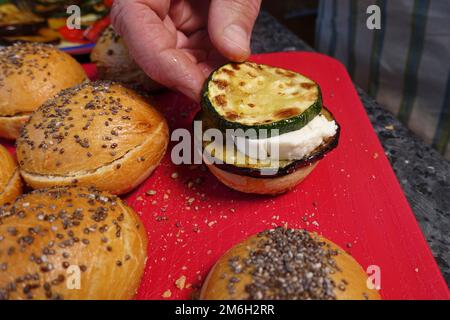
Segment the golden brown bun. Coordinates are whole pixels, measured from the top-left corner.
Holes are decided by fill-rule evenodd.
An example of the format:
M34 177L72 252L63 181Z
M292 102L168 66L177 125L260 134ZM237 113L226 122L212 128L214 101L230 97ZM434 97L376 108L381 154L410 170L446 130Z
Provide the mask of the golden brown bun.
M207 164L207 166L212 173L223 183L227 186L240 192L267 195L275 195L285 193L293 188L301 182L312 172L319 162L319 161L314 162L314 163L298 169L292 173L283 176L271 178L263 178L240 175L223 170L211 164Z
M135 295L144 269L146 258L147 237L143 226L135 212L124 204L118 197L86 188L66 188L36 190L20 197L11 206L3 207L0 212L0 234L3 238L0 242L0 299L131 299ZM79 275L79 290L75 289L77 285L76 275Z
M28 114L14 116L10 116L4 117L0 116L0 137L11 140L14 140L18 138L20 134L20 132L24 124L29 120L30 116L30 114L26 113Z
M221 257L210 272L201 290L200 299L209 300L224 300L229 299L236 300L259 299L334 299L342 300L380 299L379 293L375 290L369 290L366 285L367 275L359 264L348 254L334 243L322 237L303 230L297 230L278 228L251 237L232 248ZM295 261L293 269L300 270L296 280L292 276L296 274L293 270L289 276L286 270L286 273L276 275L268 272L267 280L260 282L266 286L267 291L261 290L259 294L253 281L252 270L257 269L252 263L246 267L244 260L250 256L250 252L263 252L267 249L266 245L272 250L272 244L265 243L269 239L282 239L279 243L285 249L291 241L283 235L289 232L293 232L299 235L294 241L299 238L306 239L312 239L314 251L327 257L326 252L332 252L331 259L335 261L335 266L321 260L310 260L314 262L321 261L321 269L315 269L316 274L311 273L311 278L319 283L318 279L313 278L325 271L325 278L334 283L330 288L331 296L325 289L321 292L313 289L308 290L306 283L303 289L296 288L286 292L279 286L273 289L273 283L290 283L298 284L308 282L304 278L309 271L307 263L305 267L302 263L311 259L312 253L306 258ZM302 248L302 250L294 251L294 257L301 252L305 256L310 251L303 251L304 247L301 242L296 242L298 248ZM335 272L327 274L324 268L325 265ZM281 235L281 237L271 237L269 233ZM267 259L263 268L269 269ZM290 265L293 260L289 260L285 263ZM279 282L273 280L279 278ZM306 244L312 242L307 240Z
M81 65L69 55L49 45L29 43L21 43L4 48L0 50L0 136L9 139L17 138L21 126L30 114L48 99L60 91L78 84L86 80L86 75Z
M120 194L128 192L148 177L158 165L165 153L168 142L168 126L163 116L142 97L135 92L116 83L104 82L83 83L77 87L65 90L39 108L24 127L21 135L17 142L17 155L22 177L34 189L65 185L94 186L101 190L109 191L114 194Z
M22 192L22 184L17 164L15 160L4 147L0 144L0 206L11 202L15 200Z
M141 89L147 91L156 91L163 88L160 84L149 78L141 68L133 61L123 40L118 34L117 35L111 25L103 33L99 39L91 54L91 61L95 63L97 68L97 72L99 79L106 80L119 81L127 84L136 86Z

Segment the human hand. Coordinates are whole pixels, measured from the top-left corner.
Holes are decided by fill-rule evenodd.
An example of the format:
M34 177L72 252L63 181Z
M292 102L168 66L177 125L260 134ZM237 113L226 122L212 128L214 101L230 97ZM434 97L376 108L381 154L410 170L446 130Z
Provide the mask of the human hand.
M194 100L199 101L200 93L204 81L211 71L227 59L238 62L246 60L250 54L250 39L255 20L259 12L261 0L115 0L111 12L112 19L115 30L122 36L130 51L131 56L152 79L168 87L178 90Z

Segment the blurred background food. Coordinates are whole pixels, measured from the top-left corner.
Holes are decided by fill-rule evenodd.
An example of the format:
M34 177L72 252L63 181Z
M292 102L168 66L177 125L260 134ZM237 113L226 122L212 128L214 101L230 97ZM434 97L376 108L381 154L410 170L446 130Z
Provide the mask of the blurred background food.
M112 0L36 0L32 1L28 0L0 0L0 44L7 45L16 42L38 42L56 44L62 47L67 47L92 43L96 41L102 32L110 23L109 15L108 15ZM79 29L72 29L68 27L66 21L70 15L66 9L71 5L76 5L80 7L81 11L81 24Z
M0 0L0 43L5 44L18 41L31 41L62 44L83 44L95 42L101 33L110 22L108 15L113 0ZM314 45L315 22L317 14L318 0L285 0L281 2L276 0L265 0L261 6L273 15L281 22L312 46ZM81 10L81 30L71 30L66 26L67 8L71 5L78 5Z

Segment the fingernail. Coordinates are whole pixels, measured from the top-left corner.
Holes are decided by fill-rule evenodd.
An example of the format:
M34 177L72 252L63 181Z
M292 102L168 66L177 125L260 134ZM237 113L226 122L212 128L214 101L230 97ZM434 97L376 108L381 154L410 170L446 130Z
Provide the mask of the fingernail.
M234 24L231 24L225 28L223 34L224 38L235 46L239 48L241 50L246 52L246 54L249 50L249 42L250 40L249 35L243 28L238 25Z

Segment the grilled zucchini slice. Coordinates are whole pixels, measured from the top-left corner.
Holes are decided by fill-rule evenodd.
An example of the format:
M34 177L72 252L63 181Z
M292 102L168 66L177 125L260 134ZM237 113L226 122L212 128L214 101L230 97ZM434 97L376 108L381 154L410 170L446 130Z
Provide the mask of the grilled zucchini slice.
M216 120L220 129L254 129L257 137L260 129L267 129L267 137L300 129L321 112L322 106L322 98L319 85L312 80L296 72L270 66L248 62L243 63L229 63L219 68L210 75L203 88L201 105L203 110ZM271 133L271 129L277 129L277 131Z
M251 159L247 156L243 154L234 146L230 149L223 145L221 149L214 142L206 141L202 141L202 152L206 156L208 161L212 162L220 169L233 173L246 176L267 178L269 176L275 177L287 175L303 167L311 164L323 158L326 154L334 149L338 145L340 134L340 127L329 110L323 107L320 113L329 120L334 120L338 127L336 134L325 141L311 153L302 159L294 160L281 160L276 162L276 167L270 159L262 160ZM193 120L202 121L203 128L203 132L210 128L215 128L216 124L212 120L205 112L200 111ZM237 163L237 159L246 159ZM195 138L200 140L200 137Z

